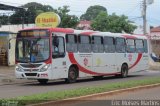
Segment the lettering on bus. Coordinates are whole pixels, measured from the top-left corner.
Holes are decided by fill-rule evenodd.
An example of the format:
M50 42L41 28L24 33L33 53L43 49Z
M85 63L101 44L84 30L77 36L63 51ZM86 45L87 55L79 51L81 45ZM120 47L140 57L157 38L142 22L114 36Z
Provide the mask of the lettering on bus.
M20 32L20 36L23 37L30 37L43 36L47 36L47 31L22 31L24 32Z

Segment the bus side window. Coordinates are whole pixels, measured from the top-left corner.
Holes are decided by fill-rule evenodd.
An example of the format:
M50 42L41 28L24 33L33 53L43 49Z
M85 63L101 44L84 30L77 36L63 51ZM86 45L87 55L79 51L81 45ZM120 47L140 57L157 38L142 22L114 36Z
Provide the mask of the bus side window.
M52 43L52 57L55 58L64 57L65 55L65 49L64 38L59 36L53 36Z
M104 52L103 41L103 37L101 36L92 36L92 51L96 53L103 53Z
M77 36L72 34L67 34L66 37L66 48L67 52L77 52L78 51L77 48Z
M144 51L144 47L143 40L137 39L136 41L135 39L136 48L136 52L139 53L143 53Z
M126 43L124 38L116 38L116 51L119 53L125 53L126 51Z
M104 49L106 53L114 53L115 51L115 39L112 37L104 37Z
M127 52L130 53L134 53L135 51L135 40L133 39L127 39Z
M79 52L84 53L90 53L91 51L91 40L90 36L82 35L80 35L78 36L79 44L78 46Z

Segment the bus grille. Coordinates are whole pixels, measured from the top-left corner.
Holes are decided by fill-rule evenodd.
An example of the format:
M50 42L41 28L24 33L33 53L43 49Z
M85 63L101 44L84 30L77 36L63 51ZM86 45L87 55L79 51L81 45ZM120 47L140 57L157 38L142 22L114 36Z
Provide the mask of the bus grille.
M24 71L29 71L30 72L35 71L39 71L39 69L24 69Z
M22 67L27 68L37 68L43 64L20 64Z
M37 73L25 73L26 76L37 76Z

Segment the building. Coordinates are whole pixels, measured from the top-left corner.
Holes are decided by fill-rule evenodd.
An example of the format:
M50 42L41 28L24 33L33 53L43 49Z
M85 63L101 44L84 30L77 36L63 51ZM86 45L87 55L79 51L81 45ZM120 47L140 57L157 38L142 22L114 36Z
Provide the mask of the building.
M17 34L9 31L0 31L0 65L6 65L10 66L15 64L15 44L16 40L15 39L16 35Z
M158 56L160 56L160 26L156 27L155 27L151 29L150 34L151 45L152 51L153 52Z
M77 26L78 29L90 30L91 28L91 21L89 21L83 20L85 21L80 21L78 25Z

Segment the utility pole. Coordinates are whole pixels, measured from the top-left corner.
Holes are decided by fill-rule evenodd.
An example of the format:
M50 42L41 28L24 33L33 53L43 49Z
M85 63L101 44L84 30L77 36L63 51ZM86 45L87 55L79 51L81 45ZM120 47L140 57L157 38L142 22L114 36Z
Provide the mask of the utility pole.
M148 27L145 25L147 25L146 14L147 7L146 0L143 0L143 33L144 35L147 34L146 28Z
M143 34L146 35L147 33L147 19L146 18L147 6L153 4L154 0L143 0L143 8L142 12L143 22Z

